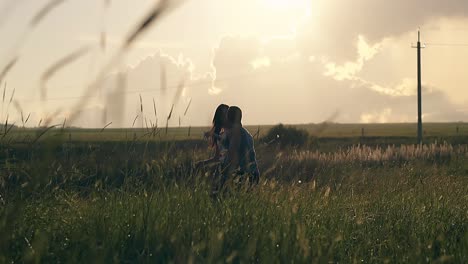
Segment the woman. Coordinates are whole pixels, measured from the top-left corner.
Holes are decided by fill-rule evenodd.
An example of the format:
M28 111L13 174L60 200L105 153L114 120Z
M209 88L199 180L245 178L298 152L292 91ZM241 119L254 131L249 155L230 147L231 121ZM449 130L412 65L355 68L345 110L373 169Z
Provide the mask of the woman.
M224 104L222 104L217 107L212 123L212 127L210 131L205 134L205 137L207 137L210 143L210 146L214 148L215 150L214 156L211 158L197 163L197 167L203 167L211 164L218 163L223 163L225 158L228 151L228 148L226 135L224 132L224 128L226 124L227 114L229 106Z

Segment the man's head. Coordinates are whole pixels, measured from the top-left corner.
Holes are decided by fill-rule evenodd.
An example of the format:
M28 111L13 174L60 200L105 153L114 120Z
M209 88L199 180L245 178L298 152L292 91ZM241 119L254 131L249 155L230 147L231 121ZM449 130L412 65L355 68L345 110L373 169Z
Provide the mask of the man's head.
M236 106L233 106L229 107L227 115L228 122L228 126L231 127L235 125L241 125L242 127L241 121L242 123L242 112L240 108Z

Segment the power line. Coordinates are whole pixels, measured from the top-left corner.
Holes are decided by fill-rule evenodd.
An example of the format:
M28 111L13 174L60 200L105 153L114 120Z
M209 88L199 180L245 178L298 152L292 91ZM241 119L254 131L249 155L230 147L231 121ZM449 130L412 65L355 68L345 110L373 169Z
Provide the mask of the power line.
M468 47L468 43L425 43L425 45L430 46L439 46L456 47Z
M425 28L422 30L432 32L451 32L464 31L468 31L468 28L443 28L445 29L437 28Z
M205 81L195 81L187 85L187 87L192 87L208 85L214 81L218 82L222 82L226 81L230 79L237 78L244 76L254 76L262 73L262 71L249 71L247 72L234 74L221 79L217 79ZM39 99L25 99L17 98L21 102L46 102L53 101L74 100L86 98L92 99L101 97L98 95L86 96L80 95L76 95L78 96L58 97L48 98L43 100ZM166 87L166 89L161 88L157 89L149 89L129 90L119 93L114 93L115 95L136 94L141 93L158 92L162 92L168 90L174 90L179 88L179 85L171 85ZM468 43L454 43L430 42L420 46L423 48L426 46L457 47L468 47ZM417 46L413 47L417 49Z

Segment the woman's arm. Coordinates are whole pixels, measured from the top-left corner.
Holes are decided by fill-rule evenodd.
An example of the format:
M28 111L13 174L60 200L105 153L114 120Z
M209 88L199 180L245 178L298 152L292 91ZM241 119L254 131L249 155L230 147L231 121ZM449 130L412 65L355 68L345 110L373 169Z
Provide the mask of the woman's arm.
M207 166L214 163L218 162L220 157L220 151L217 145L215 145L215 153L213 157L209 159L196 162L196 166L197 168Z

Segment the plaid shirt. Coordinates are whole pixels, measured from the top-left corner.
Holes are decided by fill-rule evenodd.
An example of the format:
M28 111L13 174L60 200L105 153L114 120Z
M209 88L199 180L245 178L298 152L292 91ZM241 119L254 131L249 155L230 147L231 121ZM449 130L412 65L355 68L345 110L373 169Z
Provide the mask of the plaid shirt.
M254 140L251 134L243 127L241 129L240 153L239 157L240 173L248 173L256 177L260 175L258 167L256 158L256 154L254 146Z

